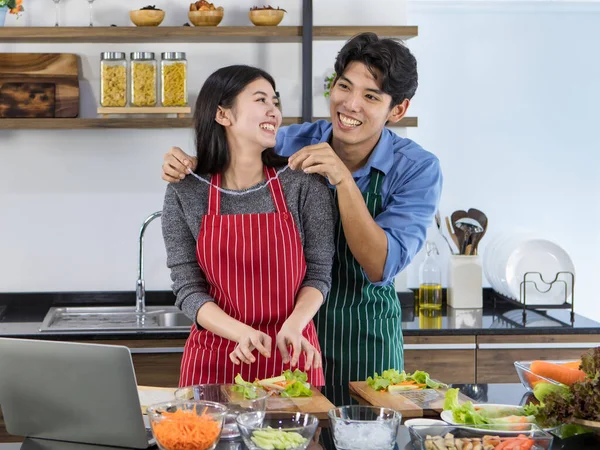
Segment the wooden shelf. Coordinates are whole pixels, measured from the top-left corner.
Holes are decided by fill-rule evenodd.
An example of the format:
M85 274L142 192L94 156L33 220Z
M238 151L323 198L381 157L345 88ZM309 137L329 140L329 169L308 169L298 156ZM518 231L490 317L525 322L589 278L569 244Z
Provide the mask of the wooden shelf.
M149 42L192 42L300 42L302 35L302 26L283 26L267 27L245 26L189 27L185 26L175 27L139 27L127 26L125 27L0 27L0 42L22 43L43 42L87 43L108 43L113 42L126 43ZM406 39L418 36L418 26L314 26L313 31L313 40L347 39L362 32L371 31L381 36L394 37Z
M193 118L161 118L151 117L149 118L84 118L62 119L0 119L0 129L5 130L40 129L46 130L91 129L101 129L105 128L122 129L154 129L177 128L192 128ZM415 117L406 117L395 126L400 127L414 127L418 126L418 119ZM283 121L283 125L288 125L301 123L301 117L286 117ZM322 119L329 119L317 117L315 120Z

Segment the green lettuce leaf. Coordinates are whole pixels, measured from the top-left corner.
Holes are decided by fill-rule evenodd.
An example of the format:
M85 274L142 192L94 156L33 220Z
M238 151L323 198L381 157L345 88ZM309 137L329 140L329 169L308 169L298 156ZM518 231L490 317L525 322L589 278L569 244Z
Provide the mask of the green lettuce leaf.
M284 391L281 392L281 397L289 398L300 397L311 397L313 394L309 383L298 380L293 383L287 386Z
M307 382L308 378L308 377L307 373L299 370L300 369L295 369L294 371L288 370L284 371L283 376L289 381L296 381Z
M246 399L254 399L258 397L258 395L256 391L256 387L252 383L245 381L242 377L238 372L234 380L236 385L232 387L232 391L242 393Z
M413 380L418 383L422 384L426 384L428 388L436 389L448 387L445 384L436 382L432 380L427 372L421 371L416 371L411 375L407 375L407 380Z

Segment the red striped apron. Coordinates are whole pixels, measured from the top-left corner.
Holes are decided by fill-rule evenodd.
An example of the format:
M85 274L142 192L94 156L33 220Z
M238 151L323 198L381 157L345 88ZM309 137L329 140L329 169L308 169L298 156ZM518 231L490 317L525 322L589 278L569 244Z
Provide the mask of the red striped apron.
M181 365L180 386L210 383L233 383L238 372L246 380L262 379L280 375L289 365L284 365L281 355L276 346L276 334L294 309L295 299L306 272L306 264L301 239L292 215L288 210L281 184L274 168L264 168L267 180L274 178L268 185L272 196L276 213L220 215L220 193L213 185L209 189L209 199L207 213L203 218L197 241L197 260L207 280L210 295L215 299L217 305L232 317L269 335L272 339L271 358L266 358L255 351L256 362L249 365L243 363L237 366L230 361L229 354L236 348L236 342L223 338L205 329L198 330L194 324L186 342ZM302 333L310 343L320 351L314 324L312 320ZM310 383L321 387L324 383L323 369L311 369L308 373ZM211 184L221 187L221 174L212 175ZM305 360L303 354L298 365L304 371Z

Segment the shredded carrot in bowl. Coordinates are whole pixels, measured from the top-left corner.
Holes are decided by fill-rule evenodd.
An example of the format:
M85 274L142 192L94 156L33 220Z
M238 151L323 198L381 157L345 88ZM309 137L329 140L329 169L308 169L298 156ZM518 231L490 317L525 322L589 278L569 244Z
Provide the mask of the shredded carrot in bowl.
M174 412L162 412L163 419L153 424L153 432L159 444L167 450L206 450L212 447L220 435L221 427L219 423L209 415L205 414L199 415L193 411L185 411L180 409Z

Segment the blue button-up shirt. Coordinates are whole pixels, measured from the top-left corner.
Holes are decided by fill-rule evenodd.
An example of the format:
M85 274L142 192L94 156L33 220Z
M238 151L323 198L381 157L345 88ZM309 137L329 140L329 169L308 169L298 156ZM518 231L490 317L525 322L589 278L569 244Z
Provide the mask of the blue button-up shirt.
M381 190L383 211L373 219L385 231L387 238L387 256L382 280L373 284L378 286L392 283L395 276L409 264L424 244L427 229L431 223L437 209L442 187L442 176L438 158L425 150L413 141L399 136L386 128L365 165L352 174L361 192L366 193L369 187L371 168L377 169L385 175ZM278 131L275 151L284 156L289 156L306 146L330 141L333 125L323 119L314 123L308 123L283 127Z

